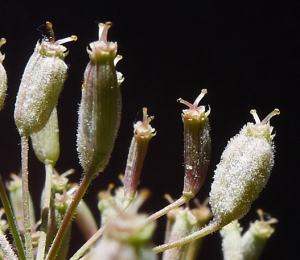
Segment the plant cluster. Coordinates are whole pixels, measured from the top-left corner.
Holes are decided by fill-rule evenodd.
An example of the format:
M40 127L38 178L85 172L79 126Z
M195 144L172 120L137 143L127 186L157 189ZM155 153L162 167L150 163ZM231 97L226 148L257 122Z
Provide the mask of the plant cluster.
M247 123L228 143L216 168L214 178L208 200L201 204L195 197L204 183L211 156L211 145L209 120L210 108L199 104L207 93L207 89L202 89L200 94L192 104L181 98L177 101L187 107L181 113L184 130L184 183L181 197L177 201L166 195L169 205L151 215L139 213L139 208L149 195L149 190L137 190L143 165L150 141L156 135L156 131L150 124L154 117L148 115L148 108L143 108L143 119L134 124L133 135L129 150L124 176L120 176L122 187L116 188L110 184L107 190L99 193L98 207L101 214L100 229L89 208L82 198L95 177L104 170L110 159L120 122L122 103L120 87L125 78L116 69L116 65L123 57L117 54L118 43L107 41L107 34L112 23L99 23L99 39L91 43L87 49L90 60L85 70L82 88L82 96L78 113L77 148L79 161L83 169L82 180L78 183L71 183L68 178L72 170L59 175L54 168L60 154L59 131L56 106L67 76L68 66L63 62L68 53L65 43L78 40L76 35L56 41L51 22L46 22L46 33L41 41L38 41L24 71L15 105L14 118L21 140L22 171L20 176L12 174L10 181L6 182L6 190L0 177L0 192L3 208L0 212L0 259L49 259L66 259L70 241L72 220L78 225L86 239L86 243L72 256L71 260L80 259L158 259L158 253L163 252L163 259L196 259L204 236L219 230L223 239L222 246L224 259L257 259L274 230L272 226L277 220L269 217L260 210L258 212L260 220L253 222L244 235L237 220L243 217L249 210L252 203L267 184L274 161L273 127L270 126L270 118L279 114L279 110L275 109L261 121L255 110L251 110L255 123ZM45 166L46 177L41 202L40 217L38 222L35 218L35 212L29 191L28 174L28 159L29 139L37 157ZM155 221L164 215L168 216L164 244L153 248L151 239L155 230ZM7 85L7 77L2 62L5 56L0 53L0 109L3 108ZM4 233L11 231L13 239L12 244ZM0 46L7 42L2 38ZM196 205L193 209L191 201Z

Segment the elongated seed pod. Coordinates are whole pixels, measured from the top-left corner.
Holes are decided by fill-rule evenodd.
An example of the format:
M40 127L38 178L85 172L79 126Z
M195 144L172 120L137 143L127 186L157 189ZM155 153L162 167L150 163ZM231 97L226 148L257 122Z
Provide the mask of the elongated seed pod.
M14 116L16 125L21 136L27 136L42 129L47 122L53 109L56 105L64 83L67 76L67 70L68 68L64 61L65 56L68 54L67 49L61 44L71 41L76 41L78 37L74 36L55 41L54 35L51 22L47 22L46 26L51 37L43 39L42 41L37 43L35 49L26 66L21 82L15 106Z
M185 173L184 182L183 195L191 198L195 196L202 186L206 177L207 170L210 162L211 148L211 141L209 131L209 127L208 116L210 113L210 109L205 113L205 106L198 106L199 103L204 96L207 92L207 89L202 89L201 94L197 98L193 104L190 103L181 99L177 101L188 106L190 109L184 109L182 114L182 118L184 126L184 161Z
M60 152L59 135L58 121L57 114L57 110L55 106L48 121L42 130L39 131L30 135L32 143L33 148L35 153L38 158L42 163L47 164L55 165L59 157Z
M272 132L273 128L269 124L270 118L280 113L278 109L274 109L262 122L258 117L255 110L251 110L251 113L254 117L256 123L247 123L236 136L230 140L221 157L221 160L215 171L214 180L211 187L210 196L210 204L214 216L214 220L220 225L225 225L236 219L243 217L249 210L253 201L256 199L261 191L265 186L270 176L270 173L274 163L274 149Z
M6 95L7 87L7 75L2 63L5 57L5 55L2 55L0 51L0 111L3 108ZM6 39L4 38L3 37L0 41L0 47L4 44L6 43Z
M77 150L79 154L79 159L82 166L86 173L89 172L93 175L103 170L109 160L113 147L120 121L121 107L121 96L120 89L118 85L117 76L114 61L116 57L117 43L111 42L107 42L107 32L112 23L99 23L99 40L90 44L91 50L87 50L90 57L90 61L87 66L84 75L84 81L82 87L82 96L79 111L79 119L77 137Z
M134 133L129 150L124 179L124 189L125 201L129 202L133 200L135 196L140 177L141 171L148 148L149 142L155 134L155 129L151 127L150 122L154 117L148 117L147 112L147 108L143 108L143 121L139 121L134 124Z

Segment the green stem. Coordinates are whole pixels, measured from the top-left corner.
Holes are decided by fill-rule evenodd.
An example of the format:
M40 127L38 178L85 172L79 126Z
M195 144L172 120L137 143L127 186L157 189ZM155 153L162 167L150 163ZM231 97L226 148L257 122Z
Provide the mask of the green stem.
M72 260L77 260L84 255L86 251L90 249L93 245L93 244L97 242L98 240L102 235L109 224L113 222L124 212L126 208L124 209L122 209L119 213L104 224L89 240L69 259Z
M167 250L177 247L180 247L188 243L195 241L195 240L203 237L216 231L222 227L222 226L213 221L205 227L197 231L193 232L193 233L178 240L168 243L156 247L152 250L156 253L160 253Z
M76 210L78 205L83 197L92 180L94 176L94 174L90 174L86 173L83 178L77 191L74 197L74 198L69 206L67 211L61 224L51 247L46 258L48 260L53 260L57 257L56 256L64 238L70 224L73 216Z
M31 229L31 220L29 206L29 195L28 174L29 176L28 167L28 136L22 136L21 139L21 149L22 171L22 192L23 210L23 214L25 233L25 237L26 259L28 260L33 260L33 253Z
M18 255L20 259L21 260L26 260L24 249L20 234L18 230L16 221L10 204L6 193L5 188L2 181L1 174L0 176L0 195L1 199L5 212L11 231L17 251L18 251Z
M37 260L43 260L44 258L46 243L48 225L48 221L50 212L50 206L51 190L52 182L53 166L50 162L49 164L46 160L45 165L45 169L46 173L45 184L44 192L42 209L41 218L41 224L39 241L38 243Z
M189 198L183 195L183 196L178 199L162 209L148 217L147 219L147 223L149 223L157 219L166 214L170 211L182 205L190 200L192 198Z

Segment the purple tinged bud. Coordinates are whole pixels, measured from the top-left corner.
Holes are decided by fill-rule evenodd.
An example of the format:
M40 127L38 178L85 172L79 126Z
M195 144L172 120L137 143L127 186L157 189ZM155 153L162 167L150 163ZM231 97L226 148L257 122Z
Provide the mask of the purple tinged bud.
M53 109L56 105L64 83L67 76L67 70L68 68L64 61L65 56L68 54L66 47L62 46L61 44L71 41L77 41L77 36L72 36L61 40L55 41L51 22L47 22L46 25L47 29L52 37L43 39L42 41L37 43L35 49L26 66L21 82L15 106L14 116L17 127L21 136L28 136L33 133L41 130L47 122Z
M184 162L185 172L183 193L184 197L193 198L195 195L201 188L203 184L206 177L207 170L210 162L211 150L211 141L209 131L209 127L208 116L211 110L205 111L205 106L198 106L198 104L207 92L207 89L202 89L201 94L197 98L193 104L181 99L178 99L178 102L187 105L190 109L184 109L182 114L182 118L184 126Z
M124 187L125 201L131 201L135 196L139 182L141 171L144 161L148 148L149 142L154 135L155 137L155 129L150 126L150 122L155 118L153 117L148 117L147 112L147 108L143 108L143 121L139 121L134 124L134 135L132 139L129 151L125 172L124 183Z

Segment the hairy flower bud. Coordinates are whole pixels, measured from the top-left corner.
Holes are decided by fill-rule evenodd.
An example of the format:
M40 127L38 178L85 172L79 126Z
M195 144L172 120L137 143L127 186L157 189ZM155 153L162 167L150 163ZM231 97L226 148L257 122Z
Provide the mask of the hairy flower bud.
M256 199L261 191L265 186L270 176L270 173L274 163L274 146L272 141L274 136L272 133L273 128L269 124L270 118L280 113L278 109L274 109L262 122L258 117L255 110L250 110L256 123L247 123L236 136L230 140L221 157L221 160L215 171L214 180L211 187L210 196L210 204L214 216L214 220L220 225L225 225L236 219L243 217L249 210L253 201Z
M167 241L165 242L170 242L175 241L180 238L186 235L195 227L197 223L197 219L196 217L189 208L178 208L180 209L175 209L176 215ZM164 252L162 260L168 260L175 259L173 260L188 259L184 257L186 252L187 246L183 246L183 247L174 248L165 252Z
M264 220L264 216L265 214L260 208L257 212L259 216L260 219L255 221L254 223L250 223L250 227L249 228L244 234L242 237L242 251L244 259L251 260L258 260L268 240L275 230L276 229L270 225L278 222L278 220L274 218L267 219L269 220Z
M107 33L112 23L100 24L99 25L99 40L90 44L91 50L87 50L90 57L90 61L87 66L84 75L84 79L82 87L82 97L79 110L79 118L77 138L77 150L79 154L79 159L82 166L86 173L88 172L93 175L103 170L109 160L113 147L120 121L121 107L121 95L118 83L114 60L116 57L117 43L107 41Z
M144 161L148 148L149 142L155 134L155 129L150 126L150 121L153 120L153 117L148 117L147 112L147 108L143 108L143 121L139 121L134 124L134 135L132 139L129 151L125 172L124 183L124 187L125 201L132 201L136 193L141 171Z
M14 119L21 136L28 136L34 132L40 131L44 127L48 120L53 109L56 105L64 83L67 76L67 70L68 68L64 61L65 56L68 54L67 49L61 44L71 41L76 41L78 37L74 36L55 41L54 34L51 23L47 21L46 26L51 37L45 38L40 42L37 43L34 52L30 58L25 69L21 82L15 106Z
M197 98L193 104L190 103L181 99L178 99L178 102L185 104L190 108L183 110L182 117L183 122L184 126L184 163L185 171L183 195L190 198L194 197L197 192L199 191L203 184L206 177L207 170L210 162L211 148L211 141L209 131L209 127L208 116L210 113L210 109L205 113L205 106L198 106L199 103L204 96L207 92L207 89L202 89L201 94Z
M5 70L2 64L3 61L5 57L5 55L2 55L0 51L0 111L3 108L6 95L7 87L7 75ZM0 41L0 47L4 44L6 43L6 39L4 38L3 37Z
M222 237L222 246L223 256L224 260L243 260L242 250L241 233L242 229L239 224L237 220L235 220L221 229L220 233Z
M42 130L31 134L31 139L33 148L35 153L38 158L42 163L47 164L55 165L59 157L60 151L59 136L59 132L57 115L57 111L56 106L52 111L52 112L48 121Z

